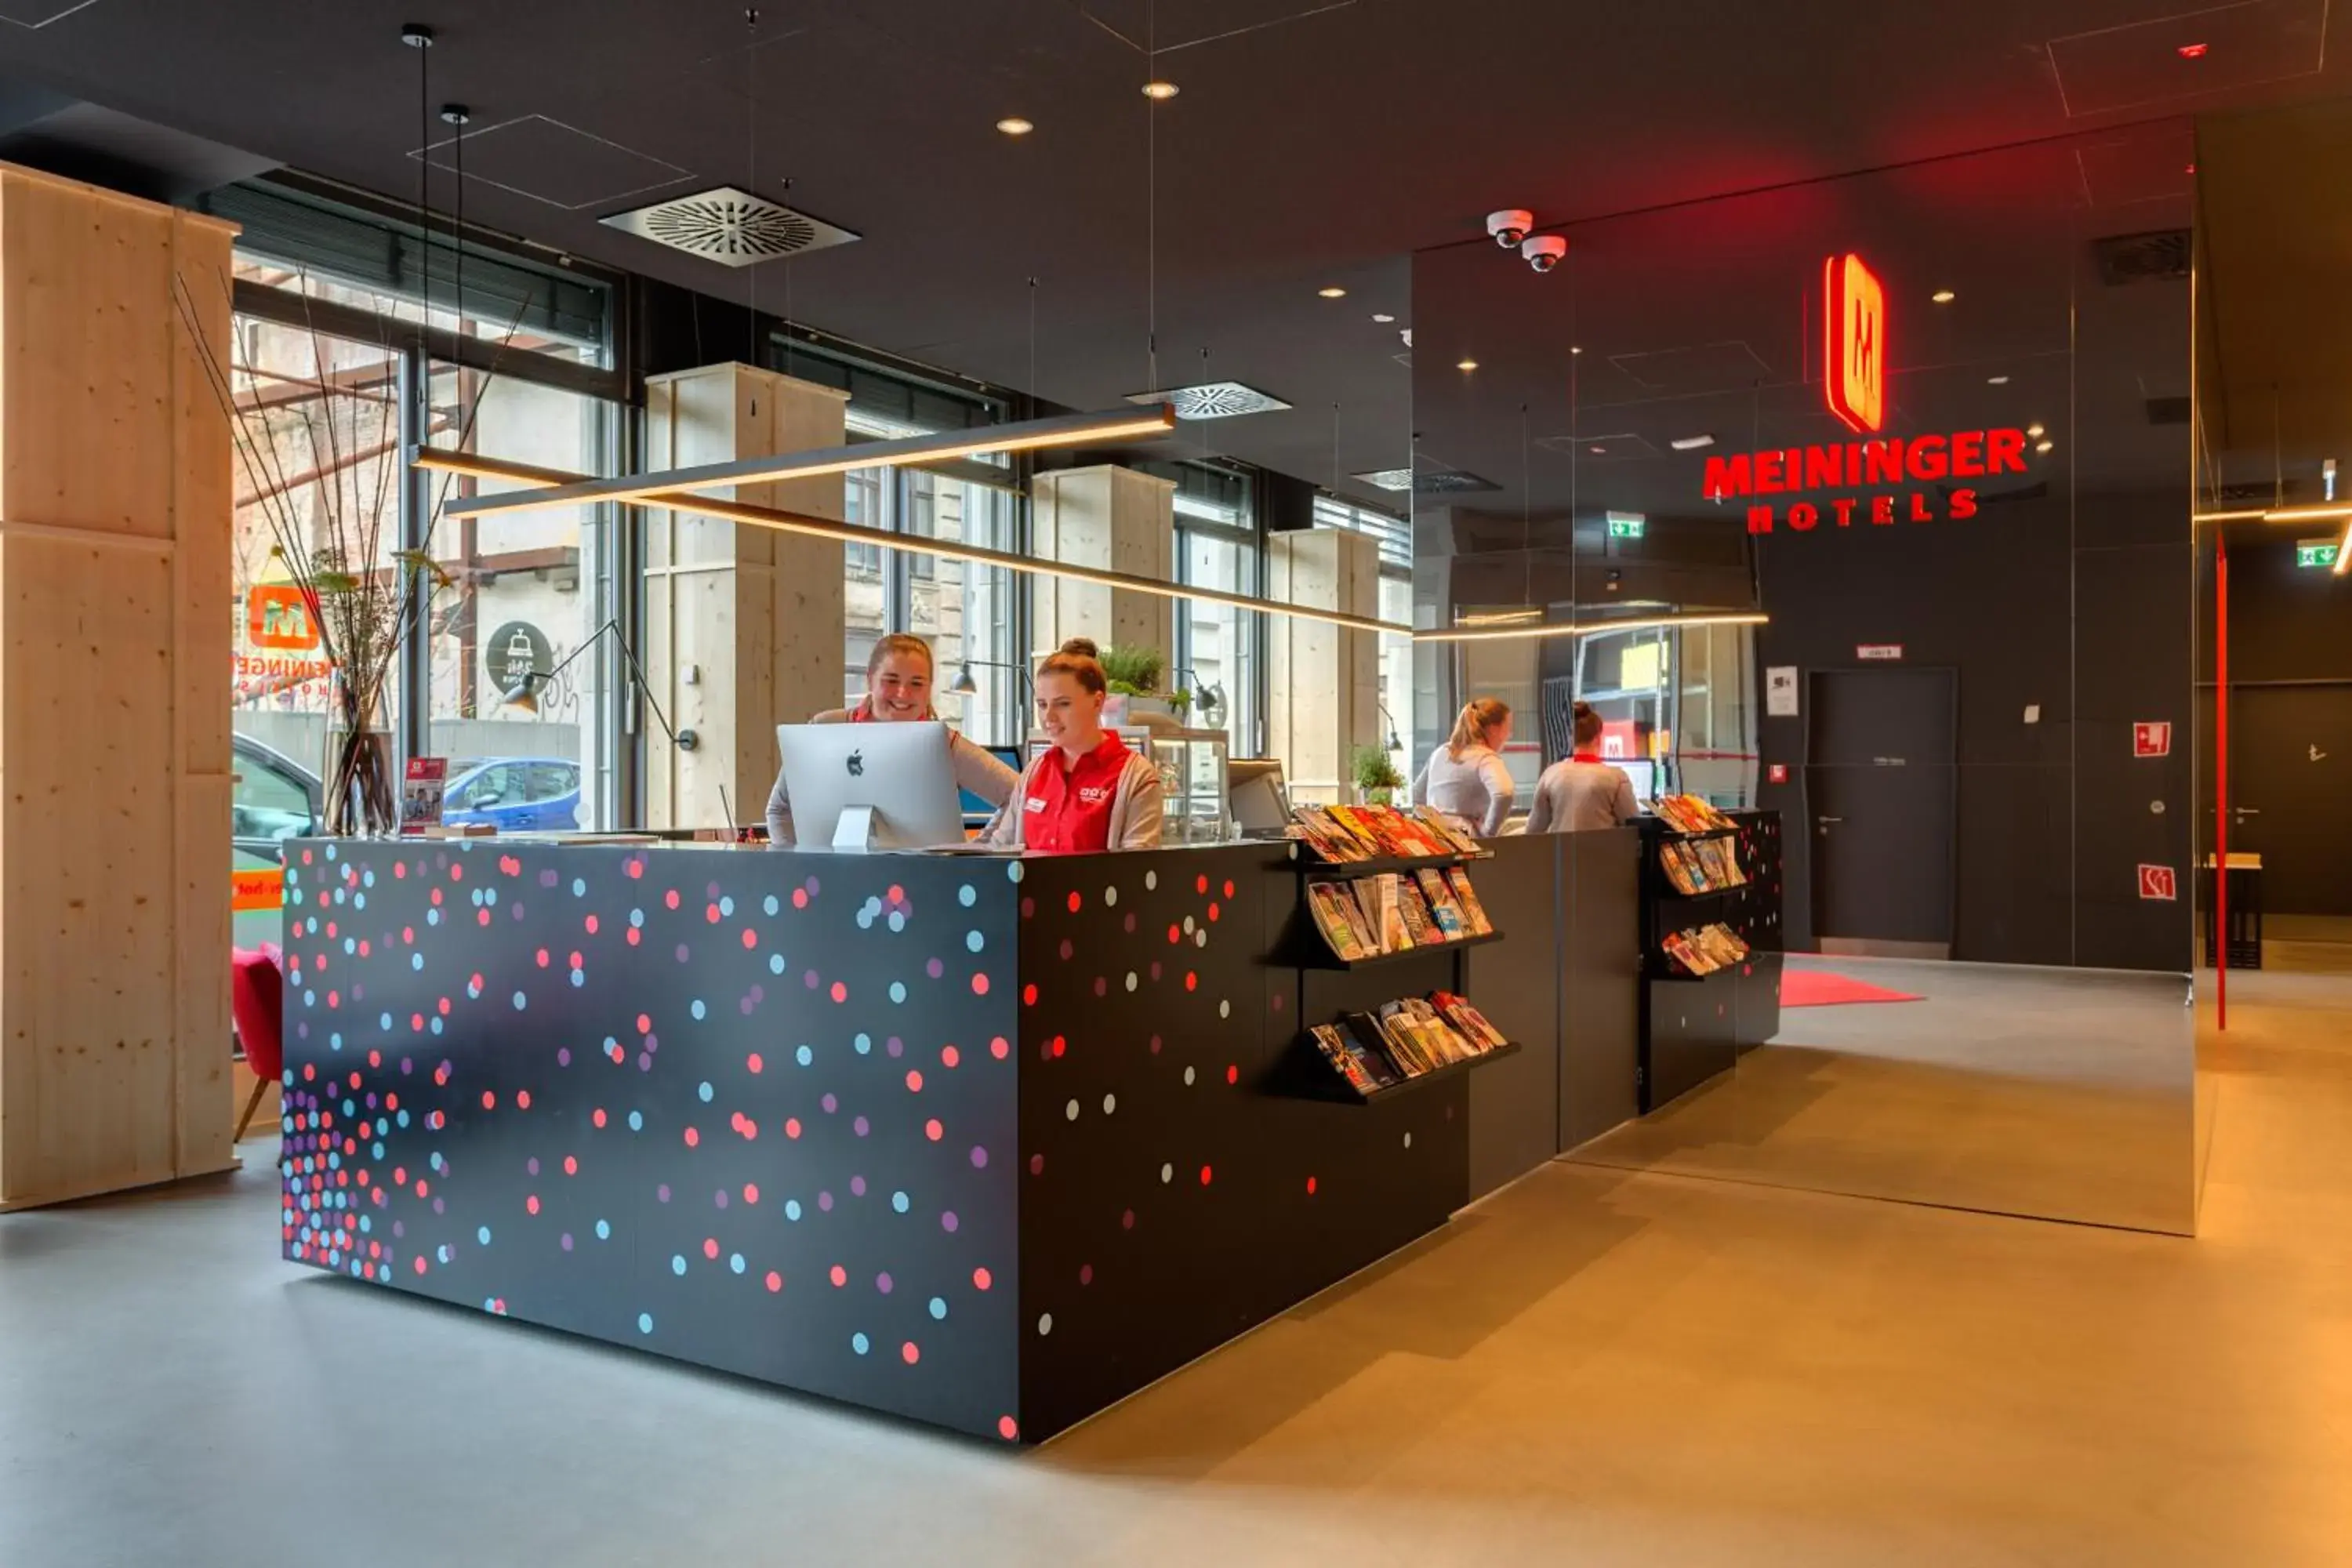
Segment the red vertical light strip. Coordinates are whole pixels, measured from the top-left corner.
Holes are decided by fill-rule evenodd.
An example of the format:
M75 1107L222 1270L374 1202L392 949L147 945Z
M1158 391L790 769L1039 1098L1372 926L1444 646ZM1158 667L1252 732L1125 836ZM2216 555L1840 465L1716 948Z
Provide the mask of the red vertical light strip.
M2216 529L2216 710L2215 731L2216 760L2215 905L2217 984L2217 1029L2227 1031L2227 974L2231 947L2228 920L2227 879L2228 868L2228 572L2225 536Z

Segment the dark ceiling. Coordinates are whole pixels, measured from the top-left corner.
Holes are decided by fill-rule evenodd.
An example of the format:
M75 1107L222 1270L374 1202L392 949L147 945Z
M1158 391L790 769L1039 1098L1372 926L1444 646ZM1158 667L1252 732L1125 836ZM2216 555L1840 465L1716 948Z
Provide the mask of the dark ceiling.
M1409 254L1476 235L1489 208L1528 205L1549 221L1589 217L2191 110L2313 96L2342 85L2347 67L2325 66L2328 0L2259 0L2179 16L2183 0L1831 0L1604 5L1518 0L764 0L754 26L732 0L0 0L0 69L120 112L398 198L415 192L420 145L417 57L397 41L402 22L433 26L430 99L469 104L467 217L578 256L741 300L899 354L1011 386L1076 406L1101 407L1151 384L1231 377L1265 386L1297 410L1187 427L1199 443L1315 479L1404 465L1412 416L1400 342L1371 312L1408 317ZM599 215L718 183L745 184L865 235L859 244L736 273L601 227ZM1155 109L1139 90L1154 75L1177 82L1181 96ZM1010 113L1038 126L1018 142L991 128ZM1662 323L1664 348L1695 336Z

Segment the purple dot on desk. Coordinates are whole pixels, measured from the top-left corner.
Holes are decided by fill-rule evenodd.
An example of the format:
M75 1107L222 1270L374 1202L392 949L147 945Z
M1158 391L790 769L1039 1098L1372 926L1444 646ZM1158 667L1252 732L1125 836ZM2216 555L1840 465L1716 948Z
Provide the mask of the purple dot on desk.
M823 1096L821 1103L824 1110L828 1113L836 1112L838 1106L837 1097L834 1094L829 1092Z
M1074 952L1074 943L1069 938L1064 938L1059 944L1058 951L1061 959L1066 961L1072 958Z
M558 876L554 869L542 869L539 879L541 887L551 889L557 885Z
M1107 993L1108 985L1107 977L1098 975L1094 979L1093 985L1094 994L1098 998L1104 997Z
M820 1210L829 1212L833 1206L833 1197L829 1191L820 1191L817 1201Z
M1137 929L1137 917L1131 910L1124 917L1124 930L1131 935Z
M725 1189L719 1189L715 1194L715 1204L718 1208L723 1210L729 1205L729 1195Z
M850 1185L853 1195L861 1196L865 1195L866 1189L866 1184L862 1175L853 1175Z
M754 1010L756 1005L753 997L747 994L744 997L740 998L739 1002L739 1011L742 1016L749 1016Z
M540 1162L535 1156L528 1159L527 1163L527 1169L529 1173L536 1177L540 1173Z
M638 1063L641 1072L649 1072L652 1065L652 1058L649 1052L640 1052L638 1058Z
M393 1226L393 1234L396 1239L404 1237L404 1223L400 1221L394 1221Z
M886 1048L887 1055L894 1058L902 1056L904 1047L902 1040L898 1037L888 1037L886 1040Z
M308 1039L310 1032L307 1022L299 1022L298 1026L298 1037Z
M877 1275L876 1285L878 1292L885 1295L890 1294L893 1289L893 1280L888 1272L885 1271Z
M803 886L806 892L813 898L818 895L820 891L820 881L815 876L810 876L805 880Z
M562 1250L569 1252L572 1250L574 1243L572 1235L567 1231L561 1236L560 1242Z
M942 977L944 965L940 958L931 957L926 963L926 972L929 977L934 980Z
M804 973L804 984L806 988L813 991L818 988L821 983L820 977L817 972L812 969Z
M677 944L675 950L675 957L677 962L683 963L688 961L689 952L688 944L682 942Z
M720 886L716 880L707 884L706 896L709 900L716 901L721 895Z
M960 1222L954 1211L950 1210L943 1213L941 1216L941 1224L944 1230L951 1234L958 1230Z
M523 903L520 900L515 900L509 906L510 918L518 921L523 921L525 914L525 909Z
M438 1215L446 1213L446 1204L444 1198L436 1195L432 1201L435 1213Z
M559 1066L568 1068L571 1063L571 1054L568 1047L560 1047L558 1053L558 1060Z
M855 1134L858 1137L863 1138L868 1135L869 1124L867 1118L860 1114L854 1120L853 1128Z
M971 1152L971 1162L975 1169L985 1168L988 1163L987 1152L983 1146L974 1146Z
M671 1190L666 1183L657 1185L656 1194L658 1201L665 1204L668 1203L671 1198Z
M751 986L748 994L750 997L755 1004L764 1001L764 991L761 985L755 984Z
M404 1076L412 1074L414 1069L413 1058L404 1057L400 1065L400 1071Z

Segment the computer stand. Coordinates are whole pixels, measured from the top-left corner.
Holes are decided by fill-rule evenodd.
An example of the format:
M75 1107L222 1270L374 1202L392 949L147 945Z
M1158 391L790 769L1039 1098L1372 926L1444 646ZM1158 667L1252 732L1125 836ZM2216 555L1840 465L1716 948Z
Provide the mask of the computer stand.
M845 807L838 819L830 847L836 852L867 853L875 847L875 808L869 805Z

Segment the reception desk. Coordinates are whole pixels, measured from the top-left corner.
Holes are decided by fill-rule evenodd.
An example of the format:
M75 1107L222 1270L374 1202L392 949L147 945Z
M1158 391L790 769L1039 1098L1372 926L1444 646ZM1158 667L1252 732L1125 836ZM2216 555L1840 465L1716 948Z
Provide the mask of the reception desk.
M1426 951L1358 968L1330 966L1300 908L1301 867L1285 842L1024 859L530 841L295 841L288 856L285 1255L337 1274L1011 1442L1045 1439L1443 1224L1475 1195L1559 1152L1565 1127L1614 1115L1568 1105L1578 1058L1633 1060L1638 951L1609 939L1584 983L1570 931L1633 932L1638 844L1633 832L1501 842L1473 875L1504 939L1464 952ZM1304 1021L1460 984L1521 1050L1360 1105L1298 1092Z

